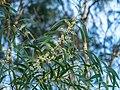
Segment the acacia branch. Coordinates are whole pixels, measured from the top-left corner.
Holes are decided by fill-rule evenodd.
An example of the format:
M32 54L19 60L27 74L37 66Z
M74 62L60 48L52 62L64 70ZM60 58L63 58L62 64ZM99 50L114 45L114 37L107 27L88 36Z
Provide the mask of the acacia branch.
M88 16L87 15L86 11L87 5L88 0L85 0L84 5L83 20L84 24L86 21L86 19L84 19ZM88 41L84 41L83 44L83 50L86 51L88 49L87 42ZM85 53L84 52L84 57L86 61L86 65L90 64L89 63L89 58L87 54ZM87 73L87 77L89 80L90 76L90 72L88 66L86 66L85 69ZM89 86L88 85L88 87L89 87Z

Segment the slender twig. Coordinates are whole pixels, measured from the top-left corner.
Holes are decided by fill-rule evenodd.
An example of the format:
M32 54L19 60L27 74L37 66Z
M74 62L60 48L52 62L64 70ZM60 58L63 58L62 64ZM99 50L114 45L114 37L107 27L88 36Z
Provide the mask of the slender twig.
M113 50L113 55L116 55L114 56L112 56L111 61L110 59L109 67L111 67L114 60L116 58L114 57L120 55L119 54L118 49L120 46L120 45L116 45L114 49Z
M84 8L83 17L84 22L86 22L86 19L85 18L87 17L86 8L88 0L85 0L84 4ZM87 41L84 41L83 44L83 49L85 52L88 48L87 45ZM87 66L89 64L89 60L88 62L89 59L87 55L88 54L84 54L84 58L85 58ZM87 78L90 78L90 72L88 67L86 66Z
M87 19L90 12L90 10L93 5L99 1L100 0L95 0L88 8L88 12L86 12L87 4L88 0L85 0L84 5L83 19L83 20L85 23ZM88 48L86 40L84 43L83 41L83 49L85 50L89 49ZM86 60L86 64L89 64L89 59L87 55L88 54L84 54L85 60ZM87 78L90 78L90 72L88 67L86 67L87 74Z
M91 7L99 1L100 0L95 0L88 8L88 10L86 18L88 18L88 16L90 12Z
M20 18L23 14L24 11L23 6L22 0L20 0L20 5L19 3L18 11L20 8L20 12L18 16L16 13L15 21L14 25L16 26L17 25Z
M120 44L118 45L116 45L113 50L113 52L112 50L113 56L111 58L110 62L108 66L110 68L111 67L113 62L115 58L115 57L120 55L120 52L118 50L120 46ZM109 83L108 76L108 75L107 73L106 79L106 83Z
M88 8L88 12L86 14L86 10L84 10L84 14L83 21L86 21L90 12L91 7L99 1L100 0L95 0ZM84 7L85 9L86 7L86 3L85 5L86 1L85 0Z
M84 4L84 8L83 17L83 21L86 22L86 21L87 17L86 19L87 15L86 11L87 5L88 0L85 0Z
M103 45L105 48L104 49L104 53L106 53L106 47L105 47L107 35L108 32L112 26L119 18L118 16L117 18L115 18L113 22L110 23L112 24L110 24L105 32L104 40ZM108 17L108 16L107 15L107 17Z
M88 12L86 12L87 6L87 4L88 0L85 0L84 4L84 8L83 17L82 19L85 24L86 22L86 21L90 12L91 7L100 0L95 0L88 8ZM87 42L88 41L84 41L83 44L83 50L86 51L88 49ZM89 58L86 53L85 55L84 53L84 59L85 57L86 62L87 66L89 64ZM88 67L86 66L87 78L90 78L90 72Z

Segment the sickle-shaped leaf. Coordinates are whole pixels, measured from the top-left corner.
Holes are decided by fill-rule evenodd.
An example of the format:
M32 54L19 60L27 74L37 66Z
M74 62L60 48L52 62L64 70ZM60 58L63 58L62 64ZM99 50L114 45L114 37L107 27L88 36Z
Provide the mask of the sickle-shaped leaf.
M84 31L86 39L88 39L88 33L85 23L81 21L82 27L82 28Z
M97 62L101 72L103 74L101 63L100 59L93 53L94 57L95 57L96 61Z
M81 27L77 25L76 26L78 27L82 37L83 42L86 42L86 38L87 40L84 30L83 32L83 28L82 30Z
M59 27L63 25L67 25L65 21L65 19L59 21L53 25L50 31L54 31L58 29Z
M54 24L50 30L50 32L45 33L45 36L49 36L55 34L57 31L58 33L57 29L62 26L67 26L67 23L64 21L67 19L63 19Z
M40 51L40 48L35 45L27 44L25 46L33 48L39 51Z
M67 72L72 69L73 69L74 66L70 66L69 68L62 70L62 71L59 77L61 77Z
M105 90L109 90L108 87L108 85L104 82L102 82L102 85L107 89Z
M62 70L66 70L64 68L64 65L60 62L56 60L52 60L56 63L55 64L59 65L62 69Z
M0 77L0 82L1 84L2 80L8 75L3 75L5 76Z
M90 79L90 80L96 78L97 79L102 75L98 74L93 75Z
M36 22L34 20L28 19L22 19L18 21L27 21L33 24L38 26Z
M8 8L14 12L16 13L17 11L12 7L11 7L9 3L5 4L3 6Z

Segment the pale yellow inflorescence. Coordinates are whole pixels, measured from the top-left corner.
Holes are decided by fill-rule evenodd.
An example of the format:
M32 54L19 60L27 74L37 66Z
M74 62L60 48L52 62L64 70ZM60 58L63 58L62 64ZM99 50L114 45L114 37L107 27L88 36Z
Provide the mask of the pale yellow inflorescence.
M66 25L68 25L67 30L64 30L63 28L60 30L58 31L61 31L67 34L60 34L62 35L58 38L57 42L59 43L55 45L57 46L53 47L48 43L47 43L44 45L50 49L41 55L39 55L34 61L36 62L32 65L34 66L29 68L32 70L34 70L32 69L37 67L39 70L43 70L41 68L41 63L47 63L45 62L50 63L51 63L52 60L54 60L59 56L61 56L61 58L59 58L59 61L63 61L65 57L64 58L64 53L68 54L67 55L66 60L69 60L75 56L71 54L69 48L65 49L67 48L61 46L61 44L67 43L71 43L72 41L71 36L69 36L69 34L74 35L75 35L74 31L72 31L72 29L75 23L75 19L73 19L72 22L70 22L67 20L64 21L68 24ZM53 43L54 38L52 41ZM45 51L43 50L42 50L43 52Z

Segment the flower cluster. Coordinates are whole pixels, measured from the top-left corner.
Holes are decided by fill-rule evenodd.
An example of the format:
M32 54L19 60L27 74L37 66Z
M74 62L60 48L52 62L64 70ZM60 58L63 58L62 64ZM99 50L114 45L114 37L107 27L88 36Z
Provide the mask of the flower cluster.
M54 46L49 43L44 44L42 48L41 46L41 51L42 53L34 60L35 62L33 65L34 68L36 68L36 67L41 70L41 63L43 64L48 63L50 64L52 60L58 60L62 62L64 60L69 60L73 58L74 56L75 55L70 52L71 50L71 48L70 47L66 47L65 44L69 44L73 42L72 39L72 37L70 36L75 35L74 31L72 31L72 29L75 23L75 20L71 20L73 21L71 22L67 20L64 21L68 24L66 25L68 25L67 30L62 29L58 31L60 31L63 33L58 37L57 41L56 38L53 38L53 40L49 40L54 44ZM54 42L55 39L58 43L56 45ZM33 69L32 67L31 69Z
M33 70L33 68L38 68L39 72L42 68L41 69L41 64L47 63L51 63L51 60L55 59L55 56L50 54L50 52L46 52L45 54L39 55L36 59L35 57L33 67L30 67L31 70Z
M68 25L67 30L65 30L62 28L58 31L60 31L64 33L65 34L63 34L58 38L58 42L59 44L64 43L71 43L72 41L71 37L72 35L76 35L76 34L72 29L75 24L75 20L76 21L73 17L72 22L69 21L65 19L66 20L64 20L67 25Z

